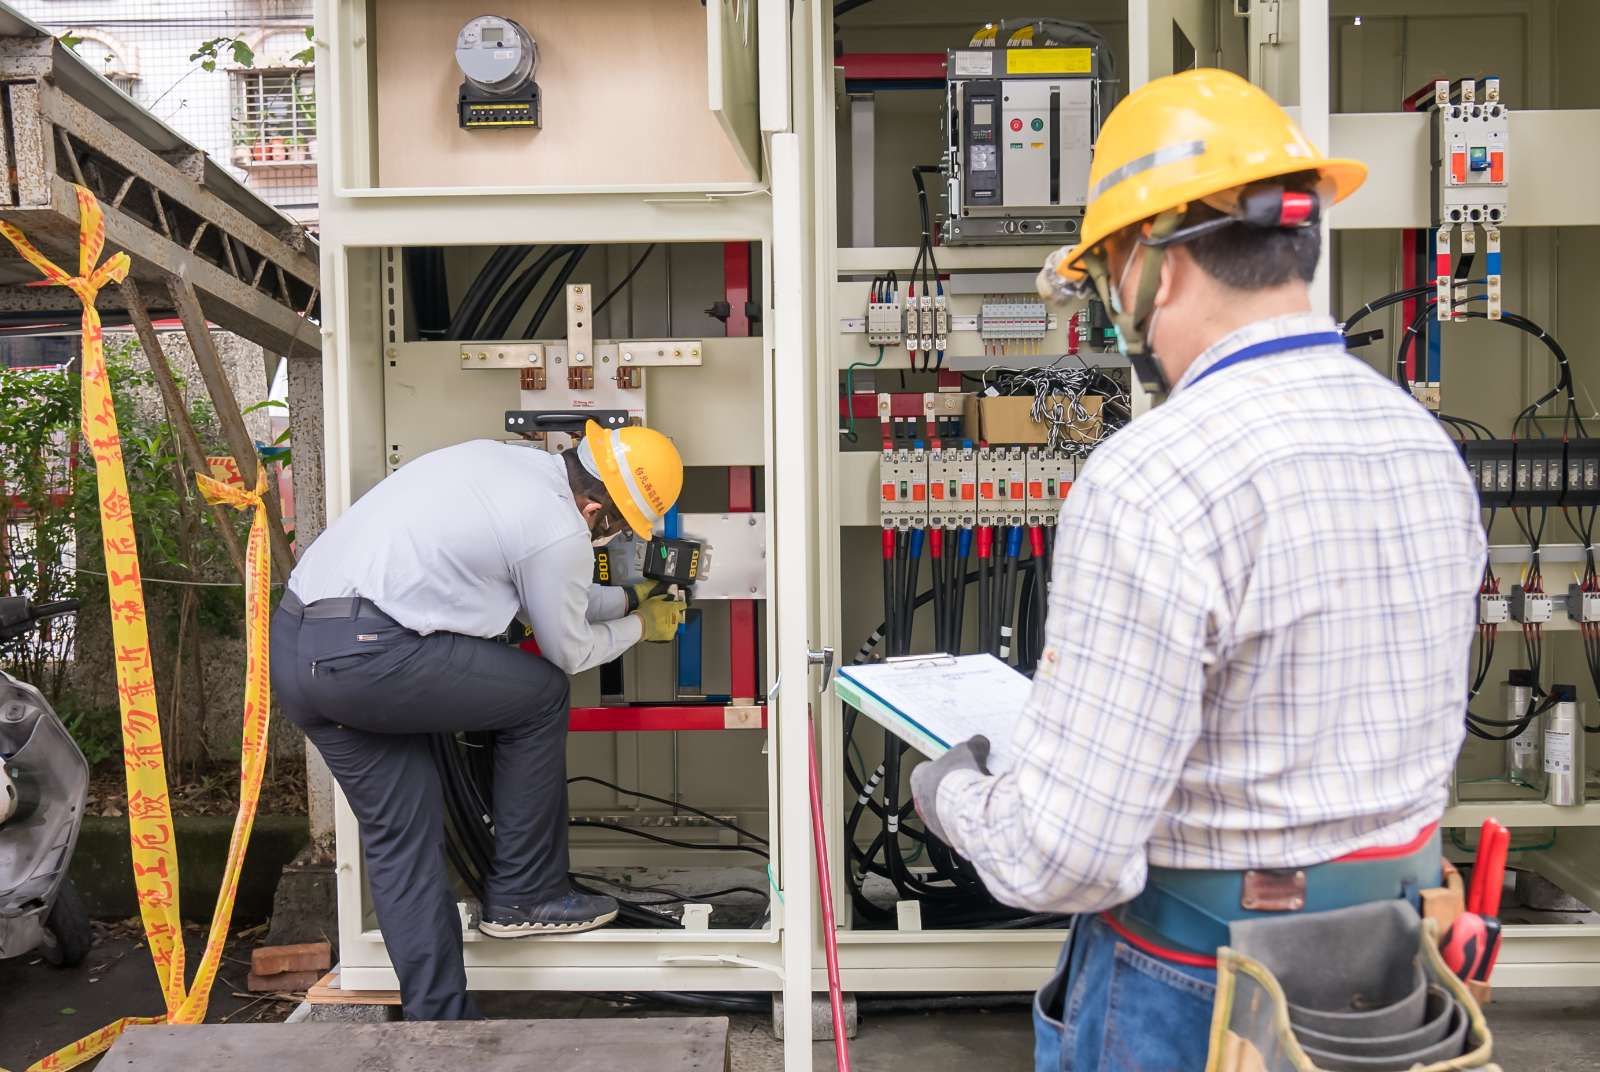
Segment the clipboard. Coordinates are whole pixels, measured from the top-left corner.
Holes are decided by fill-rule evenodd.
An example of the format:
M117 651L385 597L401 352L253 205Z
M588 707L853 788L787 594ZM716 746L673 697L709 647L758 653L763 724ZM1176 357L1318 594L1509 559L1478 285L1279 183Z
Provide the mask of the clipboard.
M929 758L938 758L955 745L979 733L990 739L991 751L988 766L992 773L999 773L1011 766L1010 747L1012 731L1020 717L1032 686L1031 680L995 657L986 653L966 656L935 655L894 658L878 663L841 667L834 676L834 690L837 696Z

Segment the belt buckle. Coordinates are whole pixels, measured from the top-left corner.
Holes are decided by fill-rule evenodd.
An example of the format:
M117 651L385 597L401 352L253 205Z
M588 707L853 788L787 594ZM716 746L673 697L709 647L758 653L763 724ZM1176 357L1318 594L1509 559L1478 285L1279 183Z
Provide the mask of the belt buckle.
M1306 872L1302 869L1255 869L1244 871L1240 904L1241 908L1250 911L1275 912L1300 911L1306 903Z

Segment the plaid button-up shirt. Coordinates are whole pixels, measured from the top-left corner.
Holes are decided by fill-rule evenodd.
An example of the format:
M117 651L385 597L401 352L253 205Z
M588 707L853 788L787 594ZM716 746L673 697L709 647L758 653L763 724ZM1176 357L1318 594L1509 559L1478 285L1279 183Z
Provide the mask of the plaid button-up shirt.
M1141 417L1097 450L1066 498L1058 529L1044 654L1012 743L1017 765L999 777L957 771L940 783L936 808L954 848L971 861L1000 901L1040 911L1092 911L1128 901L1143 888L1149 864L1190 870L1307 866L1371 845L1403 842L1440 817L1462 735L1470 649L1486 546L1476 495L1457 449L1433 417L1370 367L1335 346L1285 352L1202 374L1233 351L1267 339L1336 329L1328 318L1301 313L1257 322L1227 336L1197 359L1164 405Z

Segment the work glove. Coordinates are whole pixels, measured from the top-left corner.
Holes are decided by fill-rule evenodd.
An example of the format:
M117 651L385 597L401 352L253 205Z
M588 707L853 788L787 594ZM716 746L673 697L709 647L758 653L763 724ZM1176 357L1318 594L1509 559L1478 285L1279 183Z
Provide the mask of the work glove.
M665 592L667 587L666 582L651 580L644 580L628 585L625 590L627 594L627 612L632 613L636 611L649 599Z
M679 625L684 622L687 604L664 595L647 598L635 613L640 617L643 624L643 641L664 642L672 640Z
M911 786L916 809L927 831L947 844L949 840L937 814L937 798L940 784L945 777L957 771L971 771L985 775L990 775L987 765L991 744L986 737L979 735L953 747L938 759L920 764L912 771Z

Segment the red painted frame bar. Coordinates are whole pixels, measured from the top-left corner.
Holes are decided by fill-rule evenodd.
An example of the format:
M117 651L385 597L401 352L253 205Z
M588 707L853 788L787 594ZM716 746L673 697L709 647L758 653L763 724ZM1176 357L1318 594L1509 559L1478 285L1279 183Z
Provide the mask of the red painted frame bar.
M846 80L897 81L915 81L944 80L946 76L946 53L846 53L836 58L835 65L844 68Z
M569 715L569 731L577 732L719 731L733 729L758 729L755 722L735 716L730 723L730 712L747 712L752 709L718 704L714 705L645 705L572 708ZM759 728L765 729L767 722L767 707L763 704L754 710L759 710Z
M729 604L730 640L729 658L730 674L730 695L736 700L752 700L759 695L757 688L756 616L754 600L730 600ZM729 337L750 335L750 322L744 311L751 292L751 244L742 242L724 244L725 299L731 310L726 332ZM749 512L754 510L753 469L747 466L731 466L728 479L728 508L730 512Z

